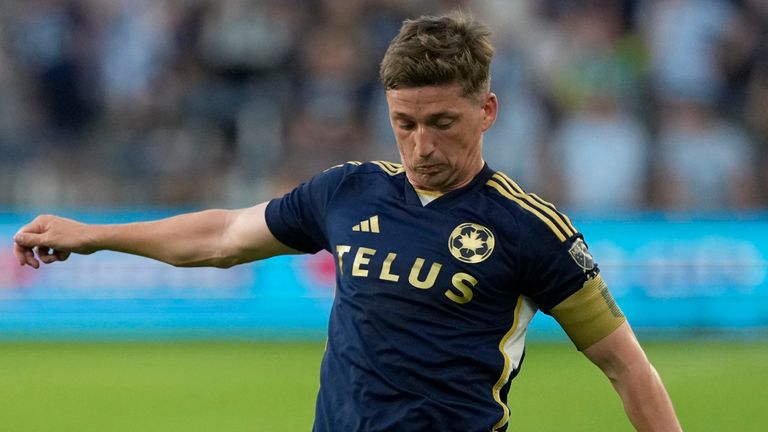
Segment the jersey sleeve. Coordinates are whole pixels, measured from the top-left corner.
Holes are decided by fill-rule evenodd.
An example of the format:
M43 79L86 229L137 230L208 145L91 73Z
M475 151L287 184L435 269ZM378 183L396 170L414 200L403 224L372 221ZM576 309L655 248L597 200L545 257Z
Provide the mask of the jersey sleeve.
M523 236L521 257L523 267L525 294L533 299L541 310L555 318L579 350L583 350L611 333L625 321L625 317L615 302L602 278L582 235L577 231L563 241L535 224Z
M524 226L521 234L520 257L522 271L523 293L534 300L542 311L549 314L552 308L577 291L589 280L597 276L599 270L591 255L581 234L577 232L563 240L554 235L552 231L537 221Z
M295 189L281 197L271 200L267 206L265 216L267 225L272 234L282 243L294 249L308 253L315 253L323 249L329 249L326 230L325 217L327 208L337 188L344 178L346 166L339 166L328 170L299 185Z

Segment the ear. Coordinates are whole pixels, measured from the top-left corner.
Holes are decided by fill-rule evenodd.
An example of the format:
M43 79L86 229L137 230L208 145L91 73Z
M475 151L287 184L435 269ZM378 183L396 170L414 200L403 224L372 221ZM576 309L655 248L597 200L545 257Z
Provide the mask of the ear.
M483 115L482 128L483 132L489 129L494 123L496 119L498 111L498 101L497 97L493 92L489 92L485 97L482 108L484 113Z

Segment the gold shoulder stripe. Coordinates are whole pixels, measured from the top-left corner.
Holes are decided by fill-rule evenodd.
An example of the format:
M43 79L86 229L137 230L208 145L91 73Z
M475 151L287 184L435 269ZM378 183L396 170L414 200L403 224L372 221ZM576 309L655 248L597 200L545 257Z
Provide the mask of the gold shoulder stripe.
M568 216L563 213L558 211L554 205L544 200L535 194L531 193L527 193L515 182L505 174L501 172L496 172L506 180L508 184L520 194L530 197L541 205L549 208L553 212L562 219L558 222L562 222L567 226L563 228L567 231L570 229L572 235L576 233L577 231L568 217Z
M515 202L519 205L533 214L549 226L549 227L562 242L566 241L568 237L565 236L560 229L558 229L552 221L520 198L512 194L504 187L492 179L486 182L486 184L492 187L505 197Z
M371 161L378 166L384 171L390 175L393 176L398 174L404 172L404 170L401 165L389 162L383 161Z
M560 227L566 237L569 238L577 233L568 219L554 208L554 206L539 198L530 194L525 193L517 184L502 173L497 173L492 176L502 184L507 186L510 193L525 201L538 209L545 214Z
M506 184L518 192L517 195L519 196L528 198L528 202L535 205L544 211L558 223L568 237L574 235L577 231L567 216L557 210L555 206L534 194L530 194L523 191L516 183L503 173L498 172L497 174L500 175L500 179L506 180Z
M521 194L525 194L524 190L515 182L509 177L503 173L499 171L497 171L493 176L502 179L504 179L511 189L513 189L515 193Z
M571 231L575 234L577 231L568 217L568 216L563 213L558 211L556 207L551 203L544 200L535 194L531 193L527 193L515 182L509 177L505 174L501 172L496 172L507 181L507 184L520 194L525 195L531 198L537 202L541 205L547 207L558 215Z
M563 220L570 229L574 233L578 232L568 216L564 213L558 211L554 205L544 200L537 195L533 193L528 193L533 199L544 205L548 207L561 216Z
M514 311L513 325L510 329L502 338L498 346L504 360L504 365L502 373L498 380L493 387L493 394L494 400L503 408L503 416L494 426L492 430L496 431L507 423L509 419L509 408L501 399L500 390L506 383L508 379L510 371L511 363L510 359L504 349L505 346L510 337L514 334L518 327L520 310L523 302L523 296L519 296Z
M372 161L372 163L378 166L389 175L394 175L394 173L392 169L381 162L379 161Z
M404 171L404 170L401 164L385 161L378 161L386 165L392 169L393 171L400 172Z
M328 168L322 172L330 171L330 170L344 166L345 164L360 165L361 165L361 162L357 161L349 161L347 162L342 164L338 164Z
M375 161L388 167L389 169L394 170L396 169L391 162L382 160L379 160Z

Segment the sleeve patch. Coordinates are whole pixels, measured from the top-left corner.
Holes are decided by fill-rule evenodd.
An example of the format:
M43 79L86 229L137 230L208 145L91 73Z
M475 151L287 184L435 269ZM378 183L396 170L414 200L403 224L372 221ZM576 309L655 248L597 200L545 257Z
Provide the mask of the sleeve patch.
M569 249L569 253L578 266L586 273L591 272L595 267L594 260L585 243L581 238L577 238Z

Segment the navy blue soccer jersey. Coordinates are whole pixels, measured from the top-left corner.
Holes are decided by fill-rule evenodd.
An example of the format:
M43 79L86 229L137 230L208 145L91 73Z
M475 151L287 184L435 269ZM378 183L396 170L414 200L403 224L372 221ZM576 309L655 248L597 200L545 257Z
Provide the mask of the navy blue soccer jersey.
M485 166L471 183L423 205L400 165L386 162L344 164L321 173L284 196L269 203L266 212L267 225L276 238L292 248L311 254L324 249L336 256L336 292L330 318L327 346L322 363L314 431L399 431L446 430L479 431L506 430L510 412L506 403L510 382L520 369L527 326L537 309L547 312L580 288L598 272L579 234L565 216L534 195L527 194L506 176Z

